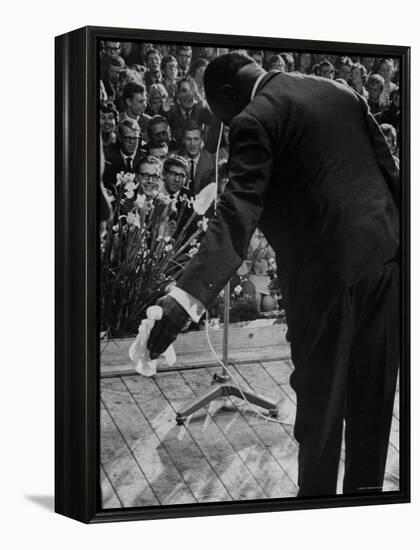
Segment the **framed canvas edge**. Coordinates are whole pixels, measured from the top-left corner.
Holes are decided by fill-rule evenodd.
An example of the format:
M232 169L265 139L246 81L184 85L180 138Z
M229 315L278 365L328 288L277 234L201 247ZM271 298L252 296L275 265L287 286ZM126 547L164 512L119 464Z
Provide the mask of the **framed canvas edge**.
M56 225L55 229L56 275L55 436L56 440L55 463L55 512L86 523L153 519L355 506L406 503L410 500L410 236L410 46L367 44L182 32L177 31L97 27L87 26L56 38L56 121L55 169L56 191ZM93 158L97 159L97 137L96 132L97 110L96 82L97 74L96 50L97 40L106 38L199 44L206 43L233 46L326 51L401 56L401 80L404 84L401 99L403 105L401 181L402 189L401 307L401 352L400 391L401 397L400 428L400 491L374 495L281 499L102 510L99 501L99 349L97 335L98 306L97 301L97 229L96 218L98 162L87 162ZM69 187L81 193L81 208L77 211ZM76 237L73 230L76 225L79 229ZM72 53L77 52L77 58L72 58ZM80 296L75 295L80 288Z

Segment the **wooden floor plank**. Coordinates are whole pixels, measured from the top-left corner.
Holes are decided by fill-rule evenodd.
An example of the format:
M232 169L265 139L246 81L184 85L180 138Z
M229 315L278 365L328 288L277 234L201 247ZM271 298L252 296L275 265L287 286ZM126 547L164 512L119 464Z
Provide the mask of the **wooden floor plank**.
M121 435L105 407L102 407L100 412L101 422L100 438L101 442L101 463L121 502L123 507L135 507L159 505L159 502Z
M188 425L187 430L200 448L234 500L242 500L266 498L265 493L250 474L243 462L210 416L204 411L196 414L192 417ZM187 398L185 404L194 399L195 395L178 372L173 372L162 378L158 376L156 380L161 390L169 402L176 401L180 393Z
M256 415L253 409L242 400L235 398L231 399L239 409L241 415L262 442L265 447L285 471L296 487L297 485L297 460L298 446L294 439L282 424L270 422ZM241 375L242 370L242 366L231 369L235 377L242 388L254 390ZM220 371L220 368L209 368L210 375Z
M121 508L123 505L121 501L116 493L113 488L105 471L101 465L100 472L101 493L102 499L102 508L106 509L113 508Z
M224 404L226 400L216 400L208 409L213 419L238 454L242 459L252 475L270 498L279 498L296 495L296 486L285 471L266 448L263 442L234 406L231 410L225 410ZM201 372L195 369L194 371L183 371L181 374L197 397L209 389L209 381L212 377L212 373Z
M127 387L120 378L101 380L101 396L108 410L132 453L161 504L168 505L177 504L194 503L196 500L180 474L157 436L135 401L129 392Z
M145 378L138 375L123 378L131 394L149 421L161 443L167 451L175 465L193 494L197 502L214 502L231 500L231 497L199 448L186 429L177 425L175 421L176 413L171 404L167 401L154 380ZM166 372L157 376L161 380L167 376Z
M290 358L286 358L279 360L266 362L268 361L260 360L259 362L275 381L279 385L290 384L290 376L294 369L292 362Z

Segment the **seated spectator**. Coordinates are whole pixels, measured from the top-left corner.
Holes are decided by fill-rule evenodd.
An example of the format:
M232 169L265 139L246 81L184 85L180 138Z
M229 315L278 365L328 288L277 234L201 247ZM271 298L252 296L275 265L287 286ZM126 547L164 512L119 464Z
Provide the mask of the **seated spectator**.
M383 111L384 107L383 101L381 100L381 96L383 91L384 85L384 80L382 76L378 74L371 74L368 78L367 83L368 99L368 103L373 115L377 116Z
M291 53L283 52L279 54L283 59L285 61L286 71L287 72L293 72L294 70L294 59L292 54Z
M313 65L313 61L312 54L302 52L297 55L296 65L296 70L301 73L304 74L309 74L311 73L311 69Z
M116 132L116 128L118 123L118 114L117 110L115 106L112 102L108 101L109 102L101 102L99 110L99 120L101 136L104 151L108 151L109 147L115 144L117 140Z
M180 153L184 157L188 160L189 168L189 181L188 185L193 194L197 194L201 189L211 181L211 175L215 169L215 157L203 148L202 126L193 120L190 120L185 127L183 138L183 148Z
M188 75L191 61L192 57L192 50L191 46L185 45L180 45L177 50L178 71L178 75L181 79Z
M152 117L156 115L164 116L169 109L168 102L168 93L166 89L162 83L157 83L151 85L149 89L148 101L148 105L146 110L146 114Z
M216 48L214 47L201 47L199 51L199 58L203 59L207 61L207 63L211 61L215 56L216 58ZM191 75L191 66L189 72Z
M178 63L175 57L171 55L167 55L169 56L164 57L161 62L162 82L166 89L170 98L174 101L176 96L177 83L178 73Z
M351 71L351 87L363 97L368 100L369 95L367 89L365 88L365 84L367 77L367 71L365 67L360 63L357 62L353 64Z
M380 124L380 128L387 142L389 148L399 169L399 159L396 153L397 149L397 133L395 128L390 124L384 123Z
M139 125L145 140L147 141L148 137L148 124L151 118L150 116L145 114L145 110L147 106L147 94L144 86L133 82L128 82L124 87L122 91L122 98L124 106L124 110L120 118L121 120L130 119L135 120Z
M146 62L147 70L145 74L144 80L147 92L149 92L151 84L160 83L162 82L161 63L161 57L157 49L153 48L148 50L146 54Z
M136 173L144 156L144 152L139 145L141 141L141 131L139 125L135 120L128 118L119 122L117 140L116 144L108 150L105 160L105 168L103 176L103 182L106 188L112 190L116 182L116 175L120 172Z
M351 59L347 56L342 56L337 58L335 67L336 71L336 79L342 79L346 81L351 86L351 74L353 63Z
M323 78L332 79L334 79L334 75L335 71L334 72L334 67L331 62L327 60L324 60L319 63L319 76Z
M120 54L120 42L108 41L104 41L103 46L103 48L100 55L101 61L106 59L108 60L112 57L121 55Z
M149 142L149 143L146 150L147 150L147 154L148 156L152 156L157 158L161 161L162 165L163 163L166 159L168 157L169 151L167 143L163 142L157 145L154 145Z
M192 198L192 194L186 185L188 180L189 166L187 160L183 157L176 155L170 155L165 161L163 165L163 192L172 199L176 199L175 207L178 209L180 205L178 201L180 195L184 195L188 198Z
M397 87L391 92L390 97L390 102L388 106L376 118L379 124L383 124L383 123L392 125L396 129L398 141L399 141L400 125L400 99L399 88Z
M386 59L380 58L375 67L375 72L383 77L384 81L384 85L383 90L381 94L381 103L385 106L389 104L390 100L390 95L393 90L397 88L397 86L392 80L394 76L395 72L395 67L393 59L389 58Z
M191 77L186 77L179 80L177 86L177 100L172 106L167 114L167 118L170 124L173 136L177 143L179 150L183 145L183 138L186 125L189 120L193 120L199 124L205 124L209 125L214 121L214 117L207 106L197 100L198 94L195 82Z
M162 142L166 143L168 145L169 151L173 151L178 148L175 140L171 136L171 131L170 126L168 120L164 117L160 115L155 115L150 121L148 126L149 134L149 146L160 146Z
M276 70L280 72L286 72L286 65L285 61L281 55L279 54L275 54L270 57L269 62L269 70Z
M252 49L247 51L248 55L253 58L256 63L262 67L264 62L264 54L263 50L256 49Z
M105 76L104 85L108 100L112 101L116 104L118 100L119 95L120 71L125 68L125 64L123 59L118 56L114 56L107 58L104 63L104 72Z
M203 75L208 63L207 59L202 58L198 58L197 60L192 63L190 67L189 74L194 81L196 85L199 98L197 99L202 101L205 97L205 94L203 80Z
M138 174L139 185L138 194L145 194L147 201L152 201L163 191L162 170L162 163L155 157L148 156L143 158L139 166L137 174Z

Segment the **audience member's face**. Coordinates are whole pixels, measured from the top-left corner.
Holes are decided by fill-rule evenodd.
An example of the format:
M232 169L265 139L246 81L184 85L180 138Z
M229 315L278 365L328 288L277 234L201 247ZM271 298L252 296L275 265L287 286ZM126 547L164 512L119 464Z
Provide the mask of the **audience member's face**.
M396 146L394 140L394 139L391 133L387 133L385 136L386 141L391 152L393 153L395 150Z
M117 66L110 65L108 71L108 79L111 84L116 85L119 83L119 77L121 69L120 67L115 67Z
M120 140L121 142L121 149L124 154L130 156L134 154L137 148L140 138L140 132L137 130L133 130L126 127L122 127L121 130Z
M352 83L357 85L362 83L362 73L359 67L353 67L351 73L351 81Z
M160 122L153 125L149 126L149 133L150 137L153 142L158 143L162 142L169 143L170 140L169 129L168 125L164 122Z
M393 68L391 63L389 62L385 62L383 63L382 63L378 71L378 75L379 74L384 78L385 82L389 82L391 79L393 75Z
M392 98L392 102L398 109L400 105L400 97L399 93L395 93Z
M141 116L144 112L146 108L147 104L147 97L146 93L135 93L132 98L127 98L127 104L131 112L136 116Z
M322 65L320 68L320 72L319 76L325 78L329 79L333 79L334 75L334 71L333 67L325 65Z
M263 55L259 53L255 53L251 55L251 56L258 65L261 66L263 65Z
M344 64L342 64L339 73L339 77L344 79L347 83L350 83L351 81L352 67L348 65Z
M160 69L160 64L161 60L159 54L157 53L150 53L147 59L147 66L151 73L157 73Z
M191 84L187 82L182 82L179 89L177 96L179 102L184 109L190 109L194 103L194 95Z
M203 84L203 76L206 69L206 66L202 65L204 66L200 67L196 70L195 77L194 76L195 81L201 85Z
M285 72L286 70L285 62L283 58L280 56L276 56L276 57L270 64L270 70L277 70L281 72Z
M158 114L162 108L163 104L163 99L161 95L159 94L154 94L150 99L149 104L150 102L150 107L153 112L153 113Z
M162 165L163 163L166 159L168 155L168 147L166 143L165 144L159 147L151 148L149 150L149 155L157 158L161 161Z
M140 166L139 174L141 186L143 190L145 195L149 198L153 198L157 196L161 190L161 184L162 182L160 174L160 169L158 165L154 164L145 163Z
M311 65L312 61L312 57L311 54L307 53L302 53L300 56L300 68L305 69L309 69Z
M200 130L190 130L185 132L184 141L185 148L188 155L193 158L197 156L200 152L202 143L202 139Z
M215 55L215 48L213 47L203 47L200 52L201 56L202 57L206 59L211 60Z
M170 165L168 169L164 174L164 181L166 190L170 194L175 194L184 186L187 176L184 169L182 167L175 165Z
M180 50L177 57L178 63L180 68L185 71L188 70L191 60L192 54L191 50L187 49L183 49L181 50Z
M177 61L171 61L166 64L165 69L165 75L169 80L173 81L177 79L178 73L178 65Z
M110 56L114 56L119 55L120 51L120 43L118 42L112 42L106 41L104 44L104 48L106 55Z
M378 82L369 82L368 80L367 89L369 96L369 100L371 101L378 102L383 89L383 86Z
M109 112L100 112L100 127L101 131L105 134L113 132L115 129L115 121L114 114Z

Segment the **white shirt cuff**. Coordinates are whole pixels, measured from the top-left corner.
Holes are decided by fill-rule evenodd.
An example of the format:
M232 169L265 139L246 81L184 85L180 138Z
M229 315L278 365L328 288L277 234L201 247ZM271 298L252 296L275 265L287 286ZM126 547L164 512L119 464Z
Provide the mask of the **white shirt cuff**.
M199 300L195 298L185 291L175 286L168 294L173 298L184 308L191 318L193 322L198 323L201 317L205 311L205 307Z

